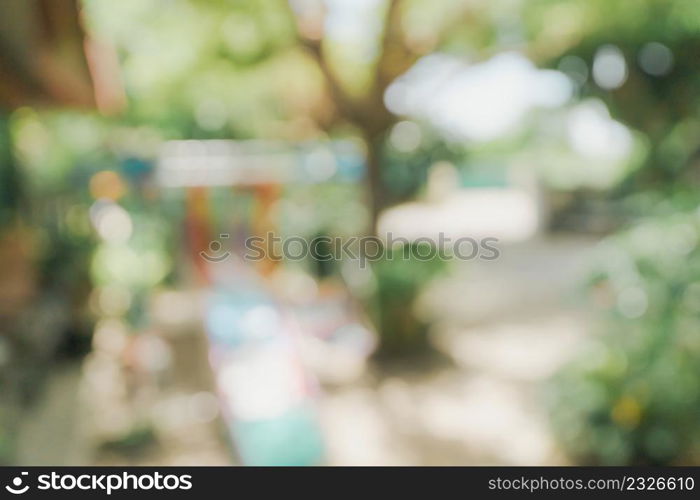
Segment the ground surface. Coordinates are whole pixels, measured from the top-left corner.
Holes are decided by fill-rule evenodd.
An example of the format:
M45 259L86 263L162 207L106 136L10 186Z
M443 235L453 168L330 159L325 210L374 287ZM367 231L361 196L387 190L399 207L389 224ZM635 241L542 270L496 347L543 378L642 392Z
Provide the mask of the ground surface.
M420 307L437 320L434 334L437 345L446 354L445 359L428 367L406 363L380 371L372 370L351 384L325 388L317 406L326 437L329 464L565 464L550 434L543 404L543 382L574 353L591 325L576 294L595 242L574 236L533 240L504 247L498 261L460 263L448 277L425 294ZM104 464L235 464L218 418L204 411L212 389L203 334L168 338L174 365L166 383L155 384L141 395L141 406L160 415L155 439L135 452L98 448L94 436L95 423L121 411L116 403L112 412L109 401L100 404L103 413L96 412L85 399L86 370L76 363L57 366L39 401L26 411L18 437L18 463L29 465ZM196 403L197 412L186 410Z

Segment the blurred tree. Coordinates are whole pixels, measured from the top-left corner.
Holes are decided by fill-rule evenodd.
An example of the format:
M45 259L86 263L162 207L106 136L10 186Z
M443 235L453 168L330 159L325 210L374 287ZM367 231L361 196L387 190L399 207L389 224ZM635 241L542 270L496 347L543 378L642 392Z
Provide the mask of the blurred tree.
M691 0L622 2L564 0L502 1L478 3L456 0L425 2L414 0L369 0L361 3L323 0L160 0L112 2L84 0L87 20L96 36L118 47L130 104L125 118L135 124L154 124L171 137L206 138L259 138L305 140L331 135L357 135L366 145L367 153L370 230L374 232L379 212L395 201L387 187L385 136L400 119L387 108L384 97L388 87L421 57L440 50L479 60L508 49L523 52L540 66L553 66L570 75L581 96L598 96L608 105L614 117L646 136L648 152L645 167L630 180L629 186L672 181L693 172L699 144L694 138L698 129L694 52L700 45L700 6ZM618 82L602 81L616 72L620 72Z
M441 48L485 47L493 36L493 25L487 21L489 9L462 2L441 1L430 5L414 0L371 1L366 23L369 27L362 34L370 40L363 47L335 40L328 33L328 3L321 0L266 0L261 2L217 0L127 1L116 4L102 0L84 0L91 30L116 45L121 55L125 82L130 101L126 120L154 123L174 137L201 138L277 138L301 140L332 134L356 135L366 144L370 214L369 231L375 231L378 213L391 203L382 174L384 138L398 119L384 104L384 95L390 84L422 56Z
M605 319L601 333L590 340L590 348L560 373L548 394L552 402L552 422L556 433L567 452L579 462L598 464L663 464L696 463L700 454L700 437L697 421L700 398L699 376L700 344L697 333L700 328L700 223L694 210L646 219L632 228L607 238L601 245L590 281L593 303Z
M697 52L700 47L700 4L689 0L622 2L557 0L531 1L525 11L530 56L541 64L556 67L570 75L582 96L594 96L604 101L613 116L644 136L647 154L641 168L631 174L616 195L636 194L627 201L637 216L655 214L638 221L628 229L608 238L601 246L600 262L593 274L591 294L607 319L603 333L592 340L593 348L561 372L551 392L553 427L566 451L579 463L612 464L670 464L697 463L700 447L697 423L698 405L697 369L698 365L698 245L697 192L699 145Z
M578 84L581 96L598 96L606 103L614 117L647 136L648 153L644 166L627 180L625 193L634 188L667 185L685 181L697 167L700 150L698 111L698 86L700 79L696 70L696 55L700 47L700 4L691 0L644 0L632 3L597 0L584 2L573 0L541 0L528 3L523 12L528 41L527 52L532 59L542 65L554 66L568 74Z
M305 49L317 64L333 102L336 114L335 118L349 123L356 127L367 148L367 177L370 205L370 233L375 233L379 213L391 203L382 170L385 165L383 154L384 141L389 131L400 119L387 108L384 99L388 86L413 66L419 58L451 43L477 14L474 7L462 2L437 2L431 8L409 0L389 0L384 6L383 23L379 30L373 57L365 61L364 67L352 68L365 75L361 83L352 85L352 76L347 68L343 71L344 60L342 53L324 33L324 26L327 22L323 2L290 2L296 22L299 39ZM474 23L474 38L490 31L489 23ZM418 28L416 19L424 15L422 27Z
M16 216L21 201L22 193L22 187L19 176L20 172L17 168L15 160L12 153L11 136L9 128L9 122L6 116L0 114L0 227L4 227L12 222Z

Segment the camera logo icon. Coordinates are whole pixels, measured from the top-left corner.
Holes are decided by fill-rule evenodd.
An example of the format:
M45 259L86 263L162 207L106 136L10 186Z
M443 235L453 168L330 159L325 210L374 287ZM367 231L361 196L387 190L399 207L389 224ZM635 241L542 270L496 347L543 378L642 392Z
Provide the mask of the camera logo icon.
M29 488L29 484L22 487L23 481L23 476L27 476L29 472L21 472L21 475L16 477L12 479L12 485L6 485L5 487L7 491L13 494L17 494L17 495L25 493Z
M211 263L218 263L223 261L227 259L231 254L227 251L220 253L223 247L222 242L215 240L209 243L209 250L210 254L205 251L201 251L199 254L203 259ZM219 239L229 239L231 234L223 233L219 235Z

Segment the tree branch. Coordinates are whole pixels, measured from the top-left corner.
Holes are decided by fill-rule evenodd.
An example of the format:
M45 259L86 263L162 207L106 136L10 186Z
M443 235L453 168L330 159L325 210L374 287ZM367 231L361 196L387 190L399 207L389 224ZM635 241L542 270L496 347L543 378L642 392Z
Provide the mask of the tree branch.
M321 40L313 40L300 37L301 44L316 63L326 83L327 88L340 112L347 120L359 125L362 121L361 104L346 91L330 66L329 62L323 51Z

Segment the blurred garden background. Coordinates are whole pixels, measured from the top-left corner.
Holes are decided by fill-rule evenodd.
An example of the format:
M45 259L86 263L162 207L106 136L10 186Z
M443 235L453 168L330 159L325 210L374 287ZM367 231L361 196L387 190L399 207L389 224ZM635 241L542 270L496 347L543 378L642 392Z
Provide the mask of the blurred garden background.
M370 465L700 464L700 177L700 4L693 0L155 0L4 0L0 6L0 463L28 465L209 465L213 464ZM380 259L367 266L318 258L246 261L245 238L272 233L287 237L400 236L406 249L443 236L497 241L497 259Z

